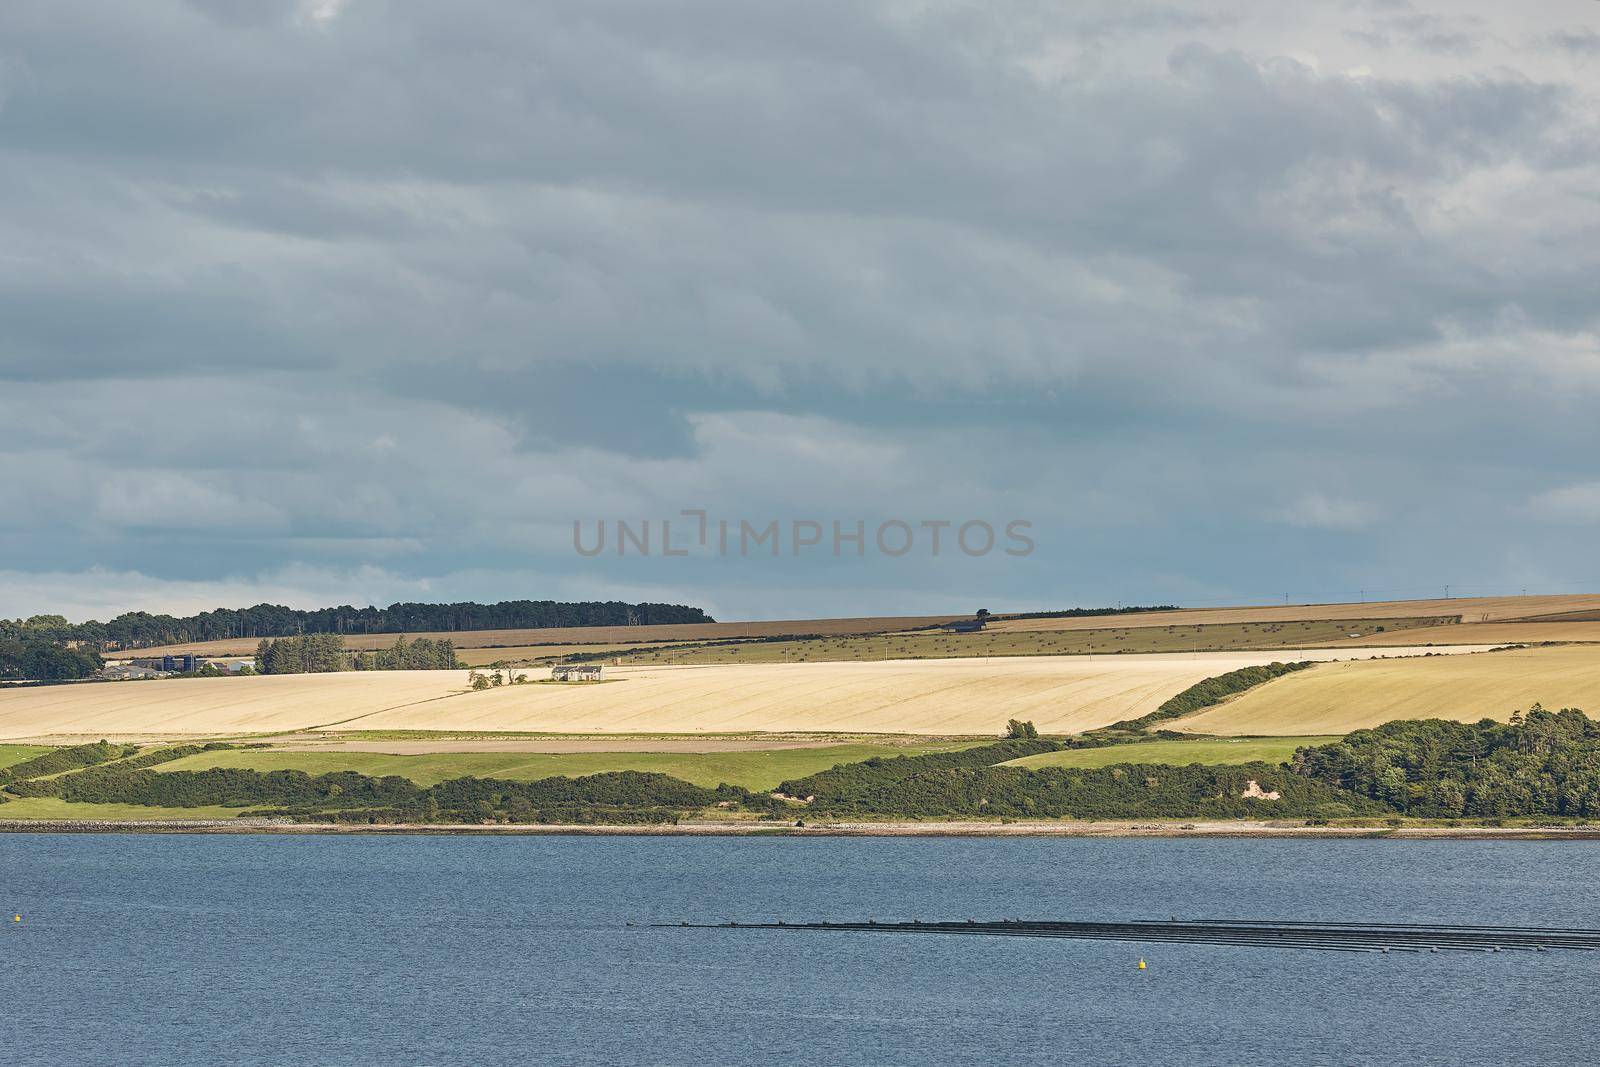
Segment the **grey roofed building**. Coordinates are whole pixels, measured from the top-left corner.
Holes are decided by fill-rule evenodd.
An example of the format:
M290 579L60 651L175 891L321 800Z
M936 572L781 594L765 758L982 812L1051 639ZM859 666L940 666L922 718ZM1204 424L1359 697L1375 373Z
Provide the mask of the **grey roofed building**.
M575 665L557 665L552 667L551 676L552 680L563 681L600 681L602 674L602 669L599 665L589 664L577 664Z
M165 677L167 672L139 665L118 663L108 665L103 668L94 676L102 680L115 681Z

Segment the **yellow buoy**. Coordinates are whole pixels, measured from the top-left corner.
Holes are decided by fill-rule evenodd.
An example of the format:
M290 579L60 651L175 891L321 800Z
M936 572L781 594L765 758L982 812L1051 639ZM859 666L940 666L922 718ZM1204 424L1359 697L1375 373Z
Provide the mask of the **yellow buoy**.
M1141 957L1138 962L1138 969L1146 969L1146 961Z
M21 922L21 916L19 915L13 915L13 922Z

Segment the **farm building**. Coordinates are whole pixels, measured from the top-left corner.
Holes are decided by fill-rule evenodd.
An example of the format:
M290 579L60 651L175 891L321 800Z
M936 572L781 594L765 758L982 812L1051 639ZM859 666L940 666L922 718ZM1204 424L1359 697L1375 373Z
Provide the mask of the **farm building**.
M132 661L133 665L155 671L187 673L197 671L203 664L203 659L192 652L184 652L179 654L145 657L135 657Z
M600 681L602 674L602 666L590 664L558 665L552 667L551 679L557 681Z
M132 680L164 677L166 672L146 667L129 664L109 664L101 669L95 676L101 680L114 681Z

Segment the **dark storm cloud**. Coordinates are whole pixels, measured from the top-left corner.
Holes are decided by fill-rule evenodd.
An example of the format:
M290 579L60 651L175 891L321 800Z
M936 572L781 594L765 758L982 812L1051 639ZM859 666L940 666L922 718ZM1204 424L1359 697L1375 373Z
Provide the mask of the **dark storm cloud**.
M264 574L263 588L336 590L347 569L368 562L362 589L516 579L621 588L711 589L729 611L773 604L817 579L800 567L755 576L608 567L574 576L559 530L577 514L655 515L695 504L786 513L1028 511L1057 534L1053 549L1010 578L930 572L927 595L967 595L980 580L1016 597L1116 599L1122 587L1253 592L1239 571L1278 560L1255 542L1315 529L1323 568L1344 577L1438 565L1508 576L1563 566L1558 544L1533 564L1502 549L1507 524L1557 512L1526 501L1595 479L1569 451L1600 382L1597 352L1594 80L1540 57L1582 51L1567 10L1539 22L1383 5L1322 9L1320 29L1296 32L1251 6L854 4L407 4L362 0L22 3L0 10L0 397L5 489L28 506L0 526L10 565L23 571L174 571L158 544L181 542L214 581ZM1500 502L1450 550L1429 547L1436 516L1482 515L1485 499ZM904 580L881 573L856 607L904 605Z

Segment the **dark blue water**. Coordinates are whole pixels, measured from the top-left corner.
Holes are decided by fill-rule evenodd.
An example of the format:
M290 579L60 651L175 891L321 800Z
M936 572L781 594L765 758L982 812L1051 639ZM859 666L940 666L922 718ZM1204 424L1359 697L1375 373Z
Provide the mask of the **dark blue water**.
M1600 1030L1600 953L1391 956L1031 939L625 928L623 921L985 917L1110 918L1222 917L1483 922L1600 927L1600 847L1572 843L1028 840L101 836L0 835L1 1061L15 1063L229 1064L794 1063L1424 1064L1594 1063Z

